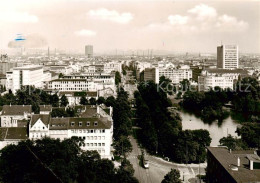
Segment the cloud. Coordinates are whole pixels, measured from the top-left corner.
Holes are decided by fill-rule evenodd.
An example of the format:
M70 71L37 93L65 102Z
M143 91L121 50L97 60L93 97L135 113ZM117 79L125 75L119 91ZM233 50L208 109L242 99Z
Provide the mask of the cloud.
M38 22L38 17L34 15L32 15L27 12L19 12L12 10L10 11L0 11L0 21L4 22L19 23L34 23Z
M225 15L220 16L218 19L217 23L215 24L218 29L219 27L219 30L224 31L242 31L246 30L249 26L247 22L240 20L240 21L235 17L230 16L223 14Z
M74 33L78 36L82 36L91 37L96 35L96 32L91 30L83 29L79 31L77 31Z
M197 16L196 18L199 20L205 21L206 20L214 18L217 16L217 12L215 8L209 6L204 4L200 4L189 10L188 9L188 13L189 13L193 14Z
M24 40L18 40L20 41L14 40L9 42L8 45L9 48L22 48L20 47L29 48L40 48L46 46L47 46L47 40L42 36L38 34L30 34L26 36L23 36Z
M95 10L90 10L87 14L88 16L92 18L104 20L108 20L114 22L122 24L126 24L130 22L133 18L133 14L126 12L120 13L114 10L110 10L103 8Z
M226 14L222 15L218 15L218 14L215 8L209 6L204 4L200 4L191 9L187 10L187 15L169 15L167 21L160 23L153 23L145 27L149 30L156 31L174 31L175 34L195 33L199 33L209 31L214 32L218 31L219 32L239 32L247 30L249 26L249 24L243 20L239 20L235 17Z
M179 25L177 24L183 25L187 23L188 19L188 17L187 16L175 15L170 15L168 18L168 19L170 22L170 24L175 25Z

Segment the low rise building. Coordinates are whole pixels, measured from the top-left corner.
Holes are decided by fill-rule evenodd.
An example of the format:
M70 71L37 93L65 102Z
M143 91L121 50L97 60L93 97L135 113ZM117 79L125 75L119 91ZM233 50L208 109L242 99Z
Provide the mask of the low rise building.
M96 107L89 106L85 106L85 110L83 110L81 117L52 118L47 114L38 114L32 115L29 125L29 138L34 140L44 138L42 137L58 138L62 140L73 137L77 137L82 138L85 144L81 148L84 150L94 150L98 151L102 158L111 158L111 148L113 132L112 107L106 108L103 106L94 106Z
M18 120L28 120L32 113L32 106L30 105L4 105L2 110L1 113L1 127L18 127Z
M4 148L5 146L13 144L16 145L21 141L29 139L28 138L27 131L27 127L1 127L0 130L0 149Z

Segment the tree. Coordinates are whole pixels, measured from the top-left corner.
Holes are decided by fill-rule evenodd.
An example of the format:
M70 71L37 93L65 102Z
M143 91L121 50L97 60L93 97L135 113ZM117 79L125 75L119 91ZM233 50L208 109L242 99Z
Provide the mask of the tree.
M60 97L60 103L61 107L66 107L69 103L67 97L65 95L62 95L61 99Z
M61 72L58 77L61 78L64 76Z
M59 105L59 98L56 92L54 95L51 95L50 100L51 98L50 102L53 107L58 107Z
M52 110L51 115L53 118L56 117L68 117L68 115L65 110L64 108L56 108Z
M131 152L132 150L132 146L128 137L127 136L123 136L123 135L119 137L121 138L114 143L115 153L116 154L120 156L124 156L124 158L126 154Z
M75 137L61 141L58 139L43 138L34 142L29 140L20 142L16 145L9 145L0 150L0 172L1 182L6 183L14 183L21 182L28 183L33 182L44 183L49 182L54 183L58 183L62 182L67 183L73 182L77 183L81 182L104 183L139 183L133 176L133 171L130 164L126 159L122 164L117 171L114 166L113 162L107 159L101 159L97 151L82 151L79 144L84 144L83 140Z
M89 99L90 106L91 105L96 105L96 99L92 97Z
M259 148L260 146L260 124L258 123L244 123L242 127L241 128L237 128L237 131L236 131L239 136L241 136L242 142L243 142L250 148Z
M242 143L241 139L238 139L234 137L229 134L227 137L224 137L219 140L220 145L223 146L227 146L228 148L229 149L234 150L238 150L246 148L246 146Z
M80 99L80 104L83 105L87 105L88 103L88 101L85 96L82 96Z
M163 178L162 183L181 183L182 181L180 179L180 174L179 170L175 169L171 169L171 171L165 175L164 180Z
M121 76L119 72L117 71L116 70L115 77L115 84L118 85L121 81Z
M104 97L99 97L97 101L98 104L104 104L106 100L105 99Z
M106 99L105 104L105 105L109 107L110 106L114 107L112 106L114 106L116 101L114 97L112 96L110 96Z

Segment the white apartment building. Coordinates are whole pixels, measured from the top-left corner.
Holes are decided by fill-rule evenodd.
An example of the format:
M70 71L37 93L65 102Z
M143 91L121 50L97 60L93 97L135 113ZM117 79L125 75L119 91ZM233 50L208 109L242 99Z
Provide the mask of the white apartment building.
M32 109L31 105L4 105L2 110L1 113L1 127L18 127L19 120L24 120L24 119L28 120L31 115L32 111Z
M113 89L115 92L116 88L115 83L115 78L114 74L98 73L87 73L89 74L75 75L69 75L65 76L62 78L50 81L48 85L48 89L63 91L96 91L104 89L109 88Z
M238 69L234 70L222 69L208 69L202 71L201 76L198 76L198 90L201 91L206 91L212 88L213 89L217 86L223 89L234 89L234 85L237 80L238 80L239 76L243 76L247 75L247 71L245 70Z
M190 80L192 79L192 71L189 66L182 66L179 68L174 67L170 66L165 68L161 67L159 69L159 77L164 76L172 81L173 84L178 84L185 79Z
M109 63L104 63L104 72L106 73L110 73L114 71L117 71L121 73L122 71L122 64L118 62L107 62Z
M15 69L14 67L12 72L8 72L7 77L8 77L6 83L7 81L7 90L11 89L13 93L17 93L15 92L23 87L21 86L34 86L37 88L42 88L43 86L43 80L45 77L43 72L43 68L42 66L30 65L29 66L17 67Z
M84 150L96 150L100 154L102 158L106 158L111 159L111 148L113 132L112 107L108 115L104 110L99 106L93 110L96 110L92 116L82 117L77 117L55 118L51 118L50 115L40 115L42 114L33 115L29 125L29 139L39 139L47 136L51 138L58 138L62 140L73 137L78 137L82 139L85 144L80 147Z
M224 45L217 47L217 66L218 68L227 69L237 69L239 65L239 61L238 46L236 45Z

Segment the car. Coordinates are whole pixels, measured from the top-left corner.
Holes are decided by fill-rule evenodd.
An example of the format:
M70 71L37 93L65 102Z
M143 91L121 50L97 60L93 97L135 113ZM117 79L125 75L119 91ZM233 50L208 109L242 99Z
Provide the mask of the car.
M146 158L145 160L144 158L143 163L144 168L148 169L149 167L149 162Z

